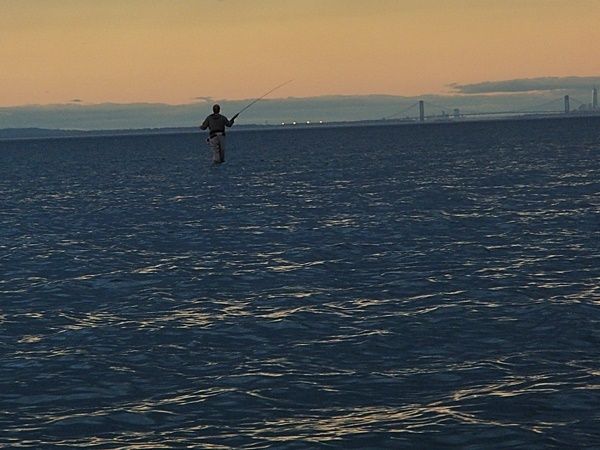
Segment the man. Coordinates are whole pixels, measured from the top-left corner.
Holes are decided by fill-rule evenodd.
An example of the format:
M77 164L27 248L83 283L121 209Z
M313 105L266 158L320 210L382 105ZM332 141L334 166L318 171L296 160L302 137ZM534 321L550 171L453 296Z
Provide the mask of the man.
M225 127L231 127L239 114L234 115L230 121L224 116L220 114L220 106L216 103L213 107L213 114L206 117L200 128L203 130L210 129L208 141L213 150L213 164L222 164L225 160Z

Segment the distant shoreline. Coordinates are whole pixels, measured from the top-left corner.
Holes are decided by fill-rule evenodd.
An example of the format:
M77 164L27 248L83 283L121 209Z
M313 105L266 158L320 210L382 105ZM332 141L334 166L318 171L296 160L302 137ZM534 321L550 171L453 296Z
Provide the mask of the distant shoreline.
M423 122L415 120L387 119L348 121L313 123L290 123L274 125L237 125L231 131L250 131L285 130L355 127L382 126L428 126L444 124L461 124L470 123L524 121L539 120L571 120L595 118L600 119L600 112L575 112L568 114L536 114L478 117L439 117L429 118ZM98 130L52 129L40 128L10 128L0 129L0 141L9 141L101 137L135 136L154 135L189 134L193 133L205 134L197 127L166 127L162 128L120 129Z

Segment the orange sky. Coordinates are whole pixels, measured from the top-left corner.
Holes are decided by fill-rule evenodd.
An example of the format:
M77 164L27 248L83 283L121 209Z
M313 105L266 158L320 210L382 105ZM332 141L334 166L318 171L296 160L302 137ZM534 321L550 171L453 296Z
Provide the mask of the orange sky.
M380 94L411 95L448 92L447 84L544 76L587 76L600 74L597 44L600 40L600 0L188 0L0 0L0 106L64 103L76 98L88 103L113 102L144 102L187 103L202 95L220 99L251 98L292 77L296 81L277 92L275 96L313 96L333 94Z

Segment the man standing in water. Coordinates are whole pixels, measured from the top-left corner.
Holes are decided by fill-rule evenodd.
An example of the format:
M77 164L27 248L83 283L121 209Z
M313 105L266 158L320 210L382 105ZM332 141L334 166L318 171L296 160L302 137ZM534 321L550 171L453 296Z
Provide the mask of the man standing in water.
M234 124L234 120L237 118L238 114L234 115L230 121L224 116L220 114L220 106L216 103L213 107L213 114L206 117L200 128L203 130L209 129L210 131L208 141L213 150L213 164L222 164L225 160L225 127L230 127Z

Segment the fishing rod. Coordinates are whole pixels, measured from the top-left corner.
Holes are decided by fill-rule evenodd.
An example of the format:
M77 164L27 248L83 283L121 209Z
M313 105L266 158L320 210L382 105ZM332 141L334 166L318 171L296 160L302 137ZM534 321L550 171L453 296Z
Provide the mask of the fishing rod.
M248 109L253 105L267 96L271 93L280 88L292 82L294 80L289 80L273 88L261 96L261 97L257 98L250 103L239 111L238 113L234 115L234 118L238 117L240 114Z

